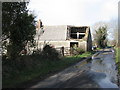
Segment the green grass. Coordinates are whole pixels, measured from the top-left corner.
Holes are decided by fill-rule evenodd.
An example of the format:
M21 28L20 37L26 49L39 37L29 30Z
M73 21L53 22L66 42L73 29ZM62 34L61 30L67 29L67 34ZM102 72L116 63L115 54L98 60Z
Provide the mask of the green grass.
M99 50L103 48L101 48L96 48L96 50Z
M120 75L120 48L115 48L116 50L116 63L118 66L118 72Z
M43 60L39 63L35 65L35 67L30 69L24 68L21 72L17 74L12 74L14 75L10 78L8 78L4 79L3 77L3 87L8 88L14 87L22 83L33 79L39 76L40 78L40 76L42 77L50 73L62 70L67 67L77 62L81 61L81 58L85 57L89 57L93 54L89 52L87 52L81 55L71 56L64 57L60 60L52 61L48 60L44 60L43 62Z
M120 48L116 48L116 63L120 62L119 60L120 56Z

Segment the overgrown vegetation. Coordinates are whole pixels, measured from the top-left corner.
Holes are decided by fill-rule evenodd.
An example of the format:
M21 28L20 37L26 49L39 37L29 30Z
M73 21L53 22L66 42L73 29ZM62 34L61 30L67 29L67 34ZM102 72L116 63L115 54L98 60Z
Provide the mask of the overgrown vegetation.
M56 49L55 48L51 48L53 47L49 45L45 45L42 52L41 51L41 55L43 59L56 60L60 60L60 55Z
M41 55L38 54L29 56L24 56L18 57L15 61L11 60L7 60L9 59L3 61L3 88L8 87L8 88L11 87L19 87L19 83L20 84L27 81L31 80L37 77L42 77L50 73L52 73L63 69L83 59L80 58L88 57L92 55L92 53L88 52L85 53L80 55L70 56L64 57L59 60L54 60L42 58Z
M85 52L86 51L81 48L79 46L78 48L75 44L71 49L72 56L73 55L77 55L81 54Z

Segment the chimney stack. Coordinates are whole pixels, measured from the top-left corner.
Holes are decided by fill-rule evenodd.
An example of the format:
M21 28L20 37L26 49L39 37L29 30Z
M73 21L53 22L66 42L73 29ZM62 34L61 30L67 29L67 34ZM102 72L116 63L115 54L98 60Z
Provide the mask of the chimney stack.
M37 25L38 31L42 26L43 28L42 21L39 19L37 23Z

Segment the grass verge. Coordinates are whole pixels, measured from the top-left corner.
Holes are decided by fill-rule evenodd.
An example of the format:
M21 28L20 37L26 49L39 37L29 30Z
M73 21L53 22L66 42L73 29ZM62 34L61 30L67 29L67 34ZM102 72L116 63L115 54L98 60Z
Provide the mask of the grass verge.
M57 71L62 70L67 67L73 64L82 60L82 58L86 57L90 57L93 53L94 52L89 53L91 52L88 52L84 53L82 55L70 56L64 57L60 60L53 61L49 60L41 60L37 57L35 57L35 56L30 59L33 61L38 63L34 63L34 66L32 67L27 68L23 66L23 68L21 65L19 69L21 69L20 71L17 69L11 70L10 68L11 72L6 74L8 74L4 79L4 75L3 78L3 88L10 88L19 87L20 84L32 80L37 77L41 77L41 78L48 75L49 74ZM31 64L29 59L25 57L25 60L28 62L26 63L30 63ZM6 67L8 68L11 66ZM22 64L24 63L23 61ZM14 65L13 67L15 68ZM19 64L18 62L17 64ZM10 77L7 77L8 76Z
M118 69L118 73L120 76L120 48L115 48L116 50L116 62Z

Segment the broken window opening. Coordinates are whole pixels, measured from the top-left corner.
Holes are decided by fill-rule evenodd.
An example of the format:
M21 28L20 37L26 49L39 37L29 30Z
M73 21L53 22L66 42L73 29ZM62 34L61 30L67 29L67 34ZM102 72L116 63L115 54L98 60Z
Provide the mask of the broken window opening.
M77 39L77 34L72 34L69 36L73 39Z
M85 35L79 35L79 39L83 39Z
M86 27L71 27L70 30L70 38L73 39L83 39L85 35L86 31Z
M71 48L76 47L78 47L78 42L70 42L70 46Z

